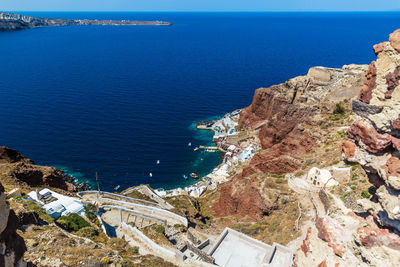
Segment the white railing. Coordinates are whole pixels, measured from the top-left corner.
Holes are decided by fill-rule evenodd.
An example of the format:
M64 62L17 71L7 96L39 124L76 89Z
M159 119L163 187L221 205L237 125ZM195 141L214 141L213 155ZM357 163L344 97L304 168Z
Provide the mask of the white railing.
M108 195L134 202L135 202L146 205L155 206L161 207L160 204L153 202L148 201L140 199L133 198L122 195L112 193L103 191L97 191L91 190L93 191L86 191L78 192L77 195L82 198L84 194L99 194L101 197L102 195L104 196Z

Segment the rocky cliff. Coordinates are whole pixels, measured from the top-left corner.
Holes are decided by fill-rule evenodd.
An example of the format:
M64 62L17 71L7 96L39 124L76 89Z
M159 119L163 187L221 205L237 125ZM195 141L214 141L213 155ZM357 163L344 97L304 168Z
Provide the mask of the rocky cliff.
M39 186L46 185L51 187L58 188L72 192L81 191L88 188L88 184L80 184L75 181L73 177L66 175L63 170L58 169L51 167L35 165L33 161L15 150L2 146L0 149L0 170L2 175L16 179L18 181L23 182L30 186Z
M159 25L166 26L173 24L169 22L157 21L137 21L123 20L119 21L109 20L92 20L84 19L80 20L64 19L58 19L40 18L15 14L0 12L0 31L5 31L26 29L39 27L58 26L86 25Z
M9 267L18 266L35 266L30 263L27 264L23 259L24 254L27 249L24 241L22 237L18 235L16 231L19 224L18 219L13 210L10 210L9 204L6 200L6 196L2 185L0 182L0 266Z
M261 188L258 180L252 177L266 173L280 175L297 171L301 167L304 156L311 153L316 147L320 146L322 141L319 129L324 115L332 113L336 104L355 96L363 85L366 66L350 65L339 69L316 67L310 69L307 75L294 78L282 84L256 90L253 100L250 106L242 110L240 116L239 127L258 136L262 150L254 156L247 166L229 182L222 186L220 200L214 206L217 216L225 216L229 215L240 216L248 215L259 219L272 210L279 208L276 204L279 197L273 193L271 188Z
M399 123L400 107L400 29L389 35L389 41L375 45L373 49L378 58L371 63L366 75L367 81L359 92L358 99L353 101L353 111L358 115L354 116L354 121L347 133L353 143L348 142L342 146L353 147L354 153L344 153L344 158L350 162L356 162L362 165L368 173L370 180L376 186L370 190L373 194L372 201L360 201L359 204L376 219L380 226L399 233L400 229L400 161L399 157L400 141ZM396 248L400 250L397 244Z

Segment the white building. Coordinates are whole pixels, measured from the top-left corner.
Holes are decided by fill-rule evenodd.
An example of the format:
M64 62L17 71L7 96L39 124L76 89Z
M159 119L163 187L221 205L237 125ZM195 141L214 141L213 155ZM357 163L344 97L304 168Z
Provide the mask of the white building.
M62 216L67 216L72 213L75 213L79 215L84 215L84 210L85 204L78 199L71 197L62 195L48 189L44 189L39 192L32 191L28 194L31 199L37 202L45 209L46 213L54 219L56 219Z
M307 175L307 181L315 186L320 187L325 187L323 186L329 187L338 185L338 183L335 179L334 180L330 171L325 169L319 169L315 167L314 167L309 170L309 171Z

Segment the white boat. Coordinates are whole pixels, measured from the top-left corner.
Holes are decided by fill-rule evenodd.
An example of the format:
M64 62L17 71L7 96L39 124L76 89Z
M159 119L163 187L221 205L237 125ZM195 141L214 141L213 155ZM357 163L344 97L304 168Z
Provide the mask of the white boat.
M200 148L197 147L193 149L195 150L193 151L196 151Z
M152 177L153 176L152 173L149 173L149 177Z
M117 185L114 189L115 191L119 189L120 187L120 185Z
M160 163L160 160L157 160L157 165L161 164Z
M192 145L190 141L188 144L188 146L191 146Z
M186 181L188 178L188 176L187 175L183 175L183 177Z

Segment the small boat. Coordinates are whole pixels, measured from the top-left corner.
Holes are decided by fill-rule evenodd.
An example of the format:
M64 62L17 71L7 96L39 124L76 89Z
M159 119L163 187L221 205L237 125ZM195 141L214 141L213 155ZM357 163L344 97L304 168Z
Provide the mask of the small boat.
M191 146L192 145L190 141L188 144L188 146Z
M191 177L194 179L198 179L199 177L197 174L193 173L191 173L190 176Z
M116 192L120 187L120 185L117 185L114 189Z
M152 177L153 176L152 173L149 173L149 177Z
M197 147L192 150L196 151L200 148L198 147Z
M187 175L183 175L183 177L186 181L188 178L188 176Z
M157 165L161 164L160 163L160 160L157 160Z

